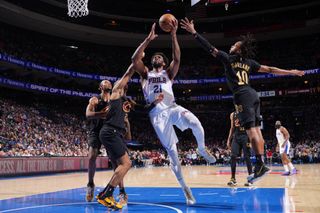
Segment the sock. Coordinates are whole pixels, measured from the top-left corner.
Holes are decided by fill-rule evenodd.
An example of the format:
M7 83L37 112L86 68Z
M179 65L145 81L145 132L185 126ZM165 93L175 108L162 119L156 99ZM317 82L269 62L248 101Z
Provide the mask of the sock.
M295 168L291 162L288 164L288 165L291 171Z
M187 186L184 180L181 169L181 166L178 155L176 144L174 144L169 148L168 147L167 152L169 156L170 160L170 165L171 169L175 175L178 181L182 188L186 188Z
M257 165L263 165L264 164L263 157L262 155L256 155Z
M103 199L107 197L109 197L113 196L113 194L115 187L109 184L105 187L105 188L99 195L100 198Z
M92 182L88 182L87 187L93 187L94 185L94 183Z
M252 174L252 165L250 157L246 157L245 159L248 173L249 175Z
M236 157L232 156L234 157L231 157L231 172L232 174L231 173L232 176L230 177L235 179L236 167Z
M288 165L283 165L283 166L285 170L285 172L289 172L289 170Z
M122 186L119 190L119 193L122 194L127 194L125 192L125 188L123 187Z

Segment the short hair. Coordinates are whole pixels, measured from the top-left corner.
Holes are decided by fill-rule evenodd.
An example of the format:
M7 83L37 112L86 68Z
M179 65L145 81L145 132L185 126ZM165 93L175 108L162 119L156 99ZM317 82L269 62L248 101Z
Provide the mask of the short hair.
M162 56L165 64L165 68L167 68L169 65L169 60L163 52L157 52L153 54L151 60L152 61L155 56L158 55Z
M275 124L276 125L280 125L281 127L281 121L277 120Z
M254 58L256 54L256 41L253 36L253 35L249 33L246 35L241 35L240 38L241 44L240 48L241 52L240 55L245 58Z
M112 83L108 80L102 80L99 84L99 88L100 90L102 86L105 81L106 81L111 84L111 88L112 87Z

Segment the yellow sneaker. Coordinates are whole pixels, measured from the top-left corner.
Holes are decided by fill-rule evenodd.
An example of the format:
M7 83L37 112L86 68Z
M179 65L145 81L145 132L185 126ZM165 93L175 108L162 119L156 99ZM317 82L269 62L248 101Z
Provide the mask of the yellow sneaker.
M113 208L111 209L118 210L123 208L123 206L121 204L116 202L113 196L109 197L107 197L103 199L98 198L97 201L104 206L108 207L109 208Z

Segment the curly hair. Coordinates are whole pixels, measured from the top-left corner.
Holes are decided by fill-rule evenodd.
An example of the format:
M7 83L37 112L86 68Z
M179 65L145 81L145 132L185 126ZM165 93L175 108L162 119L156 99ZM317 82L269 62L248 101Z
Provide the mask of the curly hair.
M249 33L250 34L245 35L241 35L240 38L241 44L240 48L241 52L240 53L241 57L246 58L254 58L256 54L256 41L253 36L253 35Z
M167 68L169 65L169 60L163 52L158 52L154 53L151 59L151 62L155 56L158 55L162 56L165 64L164 68Z

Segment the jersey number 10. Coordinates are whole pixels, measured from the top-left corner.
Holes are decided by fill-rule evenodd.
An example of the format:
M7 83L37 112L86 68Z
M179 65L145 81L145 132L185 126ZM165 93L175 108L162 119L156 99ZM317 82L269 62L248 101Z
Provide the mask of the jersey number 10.
M154 85L154 93L162 93L162 89L161 85Z
M238 79L238 85L241 85L248 84L248 75L246 71L238 71L236 75L237 75Z

